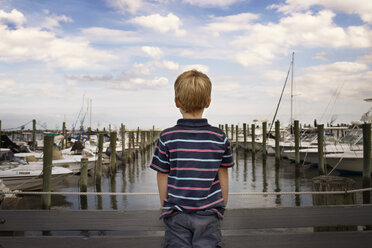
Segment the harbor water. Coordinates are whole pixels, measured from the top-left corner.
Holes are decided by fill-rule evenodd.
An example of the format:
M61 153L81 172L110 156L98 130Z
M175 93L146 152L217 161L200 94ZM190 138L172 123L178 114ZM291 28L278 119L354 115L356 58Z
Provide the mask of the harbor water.
M303 165L297 166L289 160L281 160L279 164L275 164L275 158L270 156L264 159L260 153L255 155L241 151L234 150L235 166L229 169L229 177L230 193L253 192L305 192L312 191L312 178L318 176L318 169L309 165ZM124 165L118 160L116 174L110 175L108 170L103 174L100 185L96 185L93 171L88 179L88 192L119 192L142 193L157 193L156 172L149 168L153 151L149 150L138 154L138 158ZM69 209L138 210L154 210L160 208L160 203L157 195L111 196L52 195L52 209ZM312 195L271 195L267 196L259 195L230 195L227 208L255 208L284 206L312 206ZM41 197L28 195L1 205L1 209L41 209ZM79 192L79 175L69 175L57 185L52 186L53 191L66 192ZM362 180L361 176L350 176L356 183L356 188L361 188Z

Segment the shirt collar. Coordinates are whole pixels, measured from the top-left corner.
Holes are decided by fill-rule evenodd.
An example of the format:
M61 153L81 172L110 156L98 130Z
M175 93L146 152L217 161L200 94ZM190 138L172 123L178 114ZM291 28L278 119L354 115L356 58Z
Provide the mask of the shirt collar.
M186 119L182 118L184 119L180 119L177 121L177 125L193 127L209 126L207 119L204 118L200 119Z

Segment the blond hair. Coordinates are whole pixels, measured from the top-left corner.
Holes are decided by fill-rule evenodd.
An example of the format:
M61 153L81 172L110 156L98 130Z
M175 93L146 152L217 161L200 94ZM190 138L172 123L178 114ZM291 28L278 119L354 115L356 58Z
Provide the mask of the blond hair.
M211 96L211 89L212 87L211 82L207 75L203 73L196 70L192 70L184 72L178 76L175 82L174 87L175 93L175 97L179 103L182 110L188 113L192 113L200 110L206 107L208 101Z

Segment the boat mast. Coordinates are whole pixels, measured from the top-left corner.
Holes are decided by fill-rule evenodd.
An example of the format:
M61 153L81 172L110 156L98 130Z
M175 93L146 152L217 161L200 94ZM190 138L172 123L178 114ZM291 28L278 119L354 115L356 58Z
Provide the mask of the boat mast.
M293 79L294 63L294 52L292 52L292 56L291 69L292 69L291 72L291 106L290 123L291 129L293 129L293 95L294 97L293 92Z
M90 126L88 127L92 128L92 122L91 124L92 116L92 99L90 99Z

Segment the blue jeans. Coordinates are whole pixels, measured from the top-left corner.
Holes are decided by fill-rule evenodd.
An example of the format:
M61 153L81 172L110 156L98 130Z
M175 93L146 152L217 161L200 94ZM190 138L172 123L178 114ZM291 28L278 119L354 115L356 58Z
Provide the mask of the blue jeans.
M220 224L220 221L214 212L206 210L208 211L202 211L190 214L180 212L176 212L164 218L163 220L166 226L165 236L163 246L165 248L211 248L222 247Z

